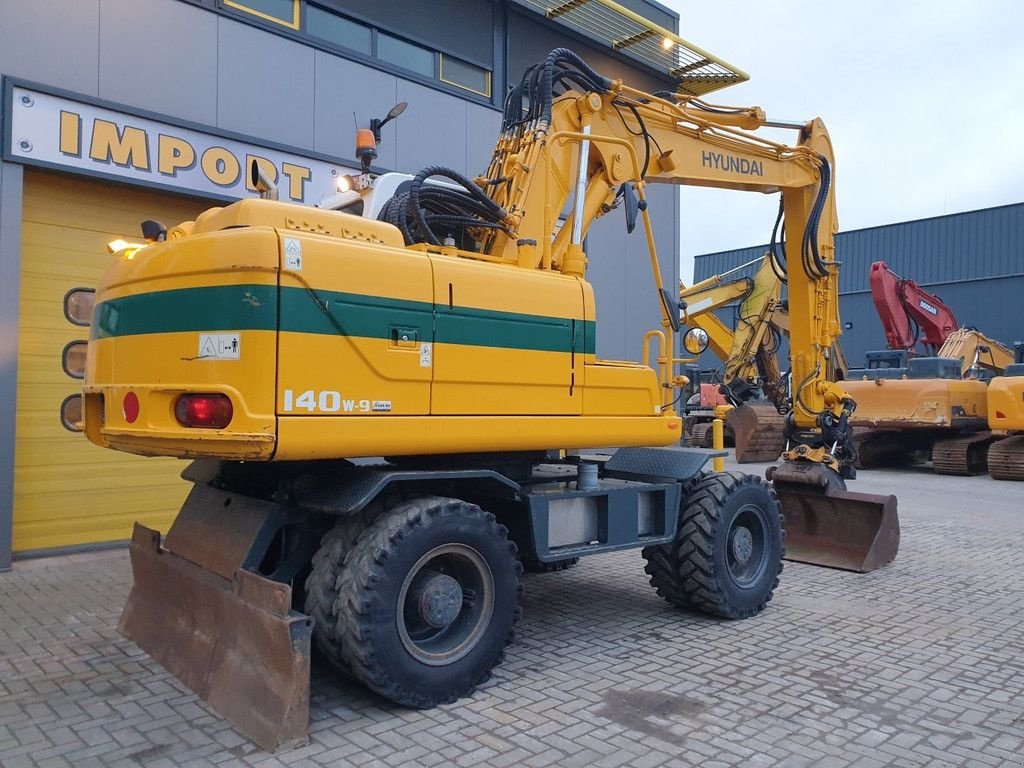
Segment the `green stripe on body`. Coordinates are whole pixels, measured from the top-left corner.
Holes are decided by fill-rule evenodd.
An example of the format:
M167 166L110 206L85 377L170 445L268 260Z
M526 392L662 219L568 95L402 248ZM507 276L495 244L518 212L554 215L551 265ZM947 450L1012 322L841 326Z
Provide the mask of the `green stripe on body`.
M330 291L287 287L280 288L281 313L280 331L289 332L387 339L394 327L422 328L423 340L441 343L543 351L594 353L595 323L588 321L528 314L441 305L436 307L432 303ZM108 300L97 305L90 337L99 338L157 333L218 331L271 330L277 329L277 287L266 285L215 286L154 292Z

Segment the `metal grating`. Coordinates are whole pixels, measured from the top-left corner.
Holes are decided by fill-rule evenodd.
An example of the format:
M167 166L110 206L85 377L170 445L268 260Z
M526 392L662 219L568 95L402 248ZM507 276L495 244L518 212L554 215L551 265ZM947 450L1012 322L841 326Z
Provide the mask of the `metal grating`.
M746 73L683 39L674 33L611 0L515 0L521 5L667 75L676 81L678 92L698 96L750 79Z

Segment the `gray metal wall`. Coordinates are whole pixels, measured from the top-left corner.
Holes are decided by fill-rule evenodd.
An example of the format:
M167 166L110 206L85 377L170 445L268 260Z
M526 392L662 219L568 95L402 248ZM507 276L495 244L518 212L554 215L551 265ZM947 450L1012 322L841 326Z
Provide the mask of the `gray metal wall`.
M1007 345L1024 337L1024 203L997 207L840 233L836 240L837 255L842 263L840 280L842 322L854 325L843 333L842 344L851 366L860 364L866 351L885 348L884 333L870 296L868 274L872 261L882 260L903 277L914 280L951 306L961 326L974 326ZM697 256L695 262L695 282L761 256L768 246L764 245ZM706 355L702 362L711 368L718 363Z

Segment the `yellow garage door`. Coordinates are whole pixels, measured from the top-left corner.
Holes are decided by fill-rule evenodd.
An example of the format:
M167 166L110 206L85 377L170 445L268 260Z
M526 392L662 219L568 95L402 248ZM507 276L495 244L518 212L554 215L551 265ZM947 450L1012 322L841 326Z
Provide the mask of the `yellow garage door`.
M138 457L92 446L81 433L70 432L61 424L60 409L65 398L80 391L80 347L72 346L65 362L65 347L87 339L89 328L74 324L65 314L65 295L77 288L93 288L112 259L105 247L113 238L140 239L140 222L152 218L170 226L193 218L210 203L141 189L26 169L23 205L13 527L14 552L128 539L134 520L165 531L184 498L188 485L177 477L185 463L171 459Z

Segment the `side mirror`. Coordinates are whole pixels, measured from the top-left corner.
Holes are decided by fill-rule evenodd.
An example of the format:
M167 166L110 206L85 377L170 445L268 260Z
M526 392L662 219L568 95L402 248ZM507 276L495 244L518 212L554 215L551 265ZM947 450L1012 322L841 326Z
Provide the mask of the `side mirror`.
M407 102L400 102L393 107L384 118L380 119L375 118L371 120L370 127L377 142L381 141L381 136L380 131L383 126L403 113L407 107Z
M631 233L635 230L639 208L638 202L633 185L628 182L619 187L624 199L625 207L626 225L627 233Z
M666 289L662 288L660 292L661 299L663 304L671 326L674 332L677 333L680 331L679 308L679 304Z
M697 355L701 354L708 348L710 340L707 332L700 328L695 327L688 330L683 338L683 346L686 351L692 355Z

